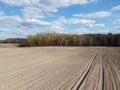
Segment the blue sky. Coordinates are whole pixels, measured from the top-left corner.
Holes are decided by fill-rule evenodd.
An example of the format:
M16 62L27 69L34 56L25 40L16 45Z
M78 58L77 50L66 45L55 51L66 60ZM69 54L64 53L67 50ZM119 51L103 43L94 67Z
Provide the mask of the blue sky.
M14 38L19 37L23 38L30 34L35 34L41 32L52 32L63 33L78 34L97 33L120 33L120 0L55 0L57 1L53 0L0 0L0 39L4 39L14 37Z

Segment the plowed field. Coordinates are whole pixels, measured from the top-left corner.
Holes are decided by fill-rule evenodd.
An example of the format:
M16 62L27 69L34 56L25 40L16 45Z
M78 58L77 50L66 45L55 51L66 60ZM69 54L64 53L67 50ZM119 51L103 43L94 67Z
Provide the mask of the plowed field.
M0 48L0 90L120 90L120 48L118 47L35 47L31 48Z

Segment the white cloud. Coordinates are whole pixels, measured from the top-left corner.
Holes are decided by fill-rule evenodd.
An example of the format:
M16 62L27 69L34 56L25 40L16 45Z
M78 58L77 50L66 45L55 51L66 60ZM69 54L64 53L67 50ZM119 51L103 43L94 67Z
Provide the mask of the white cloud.
M61 32L65 30L64 26L67 24L70 25L75 25L73 24L78 25L81 27L81 26L94 27L103 27L106 25L102 24L95 23L97 22L94 20L81 19L75 18L66 19L65 17L60 17L59 19L51 21L51 22L44 21L39 19L33 18L22 18L18 16L9 16L1 15L0 20L0 27L3 28L7 29L6 31L7 33L7 31L9 32L11 31L8 31L13 25L14 29L14 33L13 31L14 34L15 30L25 30L23 31L32 30L37 30L35 29L40 30L42 28L43 30L50 31Z
M24 17L24 18L33 19L39 19L44 18L49 15L51 14L46 14L44 13L49 13L51 12L56 13L58 10L58 8L63 7L68 7L72 5L79 4L77 5L82 5L90 3L96 2L96 0L0 0L2 2L8 5L15 6L23 6L22 13Z
M31 7L26 7L22 10L23 12L23 16L26 18L44 18L44 16L41 12L39 8Z
M12 30L4 28L0 28L0 32L12 33L13 34L26 35L27 33L23 30L18 30L20 29L16 30Z
M2 2L9 5L16 6L25 5L29 5L31 3L33 3L31 2L36 0L0 0Z
M61 25L54 23L52 23L40 20L34 19L26 19L21 22L19 27L24 28L30 28L28 29L34 28L32 29L36 28L38 29L41 28L39 27L44 28L44 30L52 32L52 31L59 32L64 30L64 29Z
M22 22L18 23L22 26L20 27L29 27L27 28L36 27L46 27L50 26L50 23L48 22L35 19L23 19Z
M95 20L90 20L84 19L72 18L71 20L70 18L70 23L73 24L77 24L89 26L91 24L95 23Z
M105 24L94 24L93 27L105 27Z
M63 31L64 29L61 25L56 23L53 21L54 22L49 22L38 19L24 18L22 18L18 16L9 16L1 15L0 20L0 24L1 32L16 33L17 35L18 30L25 30L23 31L32 30L37 30L35 29L40 30L42 27L42 29L48 31L46 30L53 31ZM13 30L10 30L11 27ZM12 28L13 27L15 28Z
M90 18L100 18L107 17L111 16L112 13L107 11L101 11L97 12L88 14L75 14L72 16L77 17Z
M49 32L54 32L61 33L66 29L60 26L55 26L57 25L53 26L55 25L51 26L45 29Z
M69 20L64 17L60 17L60 18L51 22L52 24L62 26L65 24L69 24Z
M120 19L119 19L114 22L112 23L116 24L120 24Z
M67 6L76 4L80 4L80 5L89 3L96 2L96 0L57 0L55 1L51 0L0 0L1 1L9 5L19 5L17 6L24 5L42 5L40 4L44 5L53 6L53 5L57 7L63 6Z
M25 9L22 11L26 13L23 14L28 13L30 13L29 18L26 14L25 18L21 18L20 16L7 16L3 14L5 13L1 11L0 18L0 28L4 30L1 30L1 32L16 33L16 34L19 33L23 33L24 30L25 31L30 32L26 30L37 30L39 31L40 29L48 31L62 32L67 28L63 27L67 24L68 25L77 25L81 27L81 26L94 27L102 27L106 25L102 24L95 23L97 22L94 20L81 19L75 18L66 19L65 17L61 17L56 20L54 20L50 22L38 19L40 18L39 16L39 12L41 15L41 11L38 10L38 8L30 7L29 7L25 10L27 11L24 11ZM84 31L86 30L82 28L78 28L80 29L76 31L79 31L81 30ZM32 17L32 14L35 10L36 12L35 16L33 15ZM22 29L23 31L21 31ZM11 30L12 29L14 30Z
M69 33L74 34L84 34L91 33L85 28L76 28L78 29L70 30Z
M4 15L4 12L2 11L0 11L0 16Z
M21 22L21 18L20 20L19 16L6 16L2 15L1 17L0 15L0 27L6 27L6 28L18 25L19 22Z
M91 20L83 19L72 18L71 20L70 18L70 24L77 24L82 26L95 27L104 27L106 25L102 24L96 24L96 21L95 20Z
M113 11L120 10L120 5L116 6L112 8Z
M120 31L120 26L116 26L113 28Z
M85 28L80 28L73 30L77 33L84 33L89 31Z
M95 20L82 19L74 18L66 19L65 17L61 17L57 20L52 22L53 24L61 26L66 25L64 24L73 25L73 24L76 25L82 26L93 27L105 27L105 25L103 24L97 24Z
M48 17L54 17L56 15L52 13L46 13L44 14Z
M51 22L49 22L37 19L28 19L30 18L26 19L28 18L23 19L18 16L3 16L0 18L0 22L4 25L1 26L6 25L5 27L6 28L2 27L3 31L2 29L1 32L4 32L20 34L21 33L22 35L25 31L30 32L26 30L33 30L35 29L40 30L40 28L43 28L43 32L44 30L46 31L53 32L57 32L61 33L65 31L64 30L67 28L64 28L65 24L72 25L70 24L75 24L80 26L81 27L81 26L94 27L102 27L105 25L103 24L97 24L95 20L80 19L74 18L67 19L63 17L61 17L57 20L55 20ZM75 32L82 33L84 33L88 31L84 28L78 28L80 29L75 30ZM16 29L10 30L8 29L12 26L16 27L14 28ZM24 31L21 31L22 29ZM20 31L18 31L19 29Z
M9 5L16 6L26 6L24 7L29 6L30 6L38 8L44 12L52 12L50 11L54 12L57 12L57 8L62 7L66 7L77 4L81 5L91 3L96 2L96 0L0 0L2 2Z
M77 31L87 31L87 29L85 28L81 28L77 29Z

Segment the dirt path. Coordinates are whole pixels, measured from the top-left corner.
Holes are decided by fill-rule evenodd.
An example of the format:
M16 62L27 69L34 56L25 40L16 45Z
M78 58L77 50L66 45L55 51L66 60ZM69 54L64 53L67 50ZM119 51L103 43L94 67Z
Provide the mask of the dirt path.
M104 47L42 47L40 48L0 48L0 90L120 90L120 48L118 47L108 47L110 48Z

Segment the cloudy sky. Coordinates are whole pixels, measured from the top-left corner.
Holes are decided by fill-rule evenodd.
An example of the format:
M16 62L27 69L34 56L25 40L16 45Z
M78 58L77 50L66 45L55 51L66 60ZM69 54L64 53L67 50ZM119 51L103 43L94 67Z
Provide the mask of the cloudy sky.
M25 37L29 34L35 34L39 32L52 32L77 34L96 33L120 33L120 0L0 0L0 39L3 39L13 37Z

